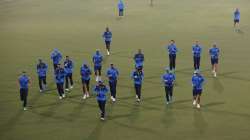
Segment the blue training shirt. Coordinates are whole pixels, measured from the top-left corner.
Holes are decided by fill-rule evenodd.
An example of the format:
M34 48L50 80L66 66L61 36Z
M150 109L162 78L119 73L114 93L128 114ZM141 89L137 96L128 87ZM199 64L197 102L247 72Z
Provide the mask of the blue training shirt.
M19 81L20 89L28 89L29 81L29 77L25 75L21 75L18 80Z
M167 47L169 54L175 54L179 51L178 50L175 44L171 44L167 46Z
M237 9L234 13L234 20L240 20L240 13Z
M103 58L101 54L99 53L100 54L95 54L92 59L95 66L101 66L102 64Z
M109 68L106 73L107 77L109 78L109 82L114 83L117 79L119 75L119 71L115 68Z
M48 65L45 63L39 63L37 66L37 73L39 77L43 77L47 75L46 74L48 69Z
M90 76L92 73L90 68L86 66L82 66L80 70L82 80L90 80Z
M55 72L55 82L58 84L64 83L64 81L66 73L64 69L62 68L57 68Z
M143 72L133 71L131 75L132 79L133 77L134 83L134 84L139 85L141 85L143 81L144 75L144 73Z
M105 85L99 86L101 85L96 85L94 89L94 92L97 94L96 99L99 101L106 101L106 94L108 93L108 89Z
M218 50L220 49L216 47L212 47L212 49L211 47L209 51L211 58L212 59L218 59L220 50Z
M59 64L62 58L62 54L58 51L56 51L54 50L51 54L51 58L54 64Z
M118 8L119 10L123 10L125 6L124 5L123 1L121 0L119 0L118 4Z
M74 65L72 60L65 60L64 65L64 67L66 74L70 74L74 72L73 71Z
M197 45L193 45L192 48L192 52L194 57L200 57L201 56L202 48L201 46L196 44Z
M136 68L137 67L143 66L144 59L144 55L141 53L136 53L138 54L135 54L134 58Z
M174 83L175 79L175 75L171 73L167 73L163 75L162 78L163 81L165 86L168 87L172 87Z
M103 33L103 37L105 41L107 41L111 42L112 40L112 32L108 31L107 31Z
M202 75L195 75L192 77L192 81L193 89L200 90L202 89L203 84L205 80Z

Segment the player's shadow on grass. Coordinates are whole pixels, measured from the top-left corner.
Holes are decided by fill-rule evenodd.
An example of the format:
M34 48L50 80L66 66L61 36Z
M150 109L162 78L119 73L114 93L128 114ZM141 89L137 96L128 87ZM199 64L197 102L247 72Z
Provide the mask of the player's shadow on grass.
M102 121L98 122L97 123L96 127L95 127L87 138L87 140L99 140L103 138L101 136L103 128L105 126L105 122L100 122Z
M243 35L244 33L244 31L240 29L239 30L237 33Z
M224 88L221 82L220 83L220 79L216 78L213 78L212 80L213 84L213 88L216 92L221 94L222 92L223 94Z
M206 108L214 106L222 105L226 103L224 102L211 102L213 103L208 103L203 105L202 107Z
M197 133L200 134L204 134L206 131L206 129L208 125L205 119L204 118L203 112L198 110L193 110L193 116L194 120L193 124L195 128Z
M176 120L174 116L174 112L172 108L172 105L167 105L169 106L165 106L165 108L162 118L162 122L167 130L169 128L170 128L172 125L173 127L176 122Z

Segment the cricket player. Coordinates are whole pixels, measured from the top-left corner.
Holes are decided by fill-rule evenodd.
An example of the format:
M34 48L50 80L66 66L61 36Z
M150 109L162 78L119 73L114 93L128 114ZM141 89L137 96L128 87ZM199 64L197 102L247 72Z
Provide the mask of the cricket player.
M144 76L144 75L143 71L141 71L138 69L136 69L136 70L132 72L131 77L134 81L134 86L136 93L136 101L139 102L141 101L141 92L142 84Z
M23 71L21 75L18 79L18 81L20 89L20 99L23 103L23 110L27 110L26 105L27 107L27 102L28 90L30 82L30 78L27 76L25 71Z
M198 70L197 69L194 73L193 77L192 75L192 79L193 95L193 105L197 107L198 108L200 108L200 103L203 85L204 81L205 81L203 76L202 76Z
M214 43L212 48L210 48L209 52L211 59L212 68L212 72L215 78L217 75L218 65L219 57L220 49L218 48L216 43Z
M80 71L80 73L82 81L83 97L83 99L89 98L90 96L89 92L90 86L89 88L90 81L90 77L92 73L91 69L89 67L86 63L84 63L81 68Z
M51 54L51 58L53 62L54 69L55 71L62 58L62 55L56 47L52 52Z
M139 52L135 54L134 57L135 65L136 69L140 70L138 71L143 71L144 56L144 55L141 50L140 48L138 51Z
M40 92L43 92L45 90L47 86L46 77L48 69L48 65L42 61L42 59L37 60L39 61L37 65L37 71L39 83Z
M169 45L167 47L169 55L169 66L171 71L175 71L176 61L176 54L178 51L178 49L177 48L174 40L171 40Z
M107 92L108 94L108 89L105 84L101 81L98 81L98 83L95 87L94 90L96 94L96 98L99 106L99 108L101 112L100 120L101 118L101 120L105 120L105 112L106 96Z
M123 1L121 0L119 0L118 4L119 16L120 17L124 16L124 12L125 6Z
M64 67L66 75L65 76L65 82L66 80L65 86L65 90L68 91L69 91L69 80L70 82L70 89L73 89L73 83L74 85L72 76L73 74L72 75L73 71L74 65L73 61L68 57L70 56L66 56L66 58L64 62Z
M198 41L196 41L194 45L192 47L193 58L194 64L194 70L199 70L200 68L200 61L202 49L202 47L200 46Z
M99 50L97 50L95 54L93 56L92 60L94 64L94 70L96 78L96 80L97 82L101 80L101 71L102 67L103 57Z
M119 73L118 69L113 66L115 65L111 63L110 66L111 67L107 70L106 75L107 76L109 80L109 84L111 95L111 99L114 103L116 100L116 91L117 81L119 74Z
M104 32L102 36L104 40L106 45L107 55L110 55L110 47L112 39L112 32L110 31L108 27L106 27L106 31Z
M240 29L239 30L240 18L240 12L238 8L236 8L236 10L234 12L234 25L235 31L239 31Z
M58 65L55 71L55 81L56 83L59 96L59 99L65 98L64 87L64 82L66 73L63 67L61 66L63 65L58 64Z
M166 73L162 76L162 80L164 84L166 96L166 104L168 104L172 102L173 102L173 90L175 79L175 75L168 69L170 68L166 68Z

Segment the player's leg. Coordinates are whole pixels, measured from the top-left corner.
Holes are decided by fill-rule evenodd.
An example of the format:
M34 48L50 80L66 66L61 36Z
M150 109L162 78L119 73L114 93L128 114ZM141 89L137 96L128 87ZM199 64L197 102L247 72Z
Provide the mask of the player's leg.
M24 90L23 94L24 92L23 97L23 109L26 110L27 110L26 105L27 107L27 99L28 93L28 89L24 89Z
M65 90L68 91L69 91L69 75L68 73L65 77L65 82L66 80L65 85Z
M43 78L43 82L44 86L43 84L45 90L47 87L47 80L45 75Z
M172 56L173 55L169 54L169 67L171 71L173 68L173 63Z
M82 83L83 97L81 98L86 99L87 97L86 93L87 94L86 84L84 79L82 79Z
M73 87L73 83L74 85L73 80L72 73L69 74L70 83L71 87L70 86L71 90Z
M113 90L113 85L109 80L109 84L111 96L111 100L113 101L114 94L113 96L114 93Z
M169 91L170 101L173 102L173 86L168 87L170 88Z
M115 100L116 98L116 90L117 84L117 80L115 80L114 84L114 88L113 91L114 89L113 93L114 92L113 96Z
M196 105L197 101L196 100L197 93L196 95L196 89L193 89L193 105Z
M62 96L60 88L60 84L59 83L55 84L57 85L57 90L59 95L59 99L62 99Z
M60 86L60 91L63 98L65 98L64 87L64 83L61 83Z
M173 69L175 72L176 62L176 55L173 55Z
M197 57L197 68L199 71L200 67L200 57Z
M166 100L166 104L169 104L170 101L169 96L169 90L167 86L165 86L165 92L166 96L165 94Z
M197 95L196 99L197 98L196 100L197 102L197 108L200 108L200 100L202 92L202 90L198 90Z
M39 88L41 93L43 91L42 80L43 80L42 77L39 76L38 78L39 84Z

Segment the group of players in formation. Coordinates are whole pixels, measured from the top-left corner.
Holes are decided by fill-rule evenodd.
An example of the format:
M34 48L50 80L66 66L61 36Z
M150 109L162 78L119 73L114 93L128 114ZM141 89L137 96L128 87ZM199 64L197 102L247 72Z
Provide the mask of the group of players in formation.
M108 81L109 85L109 89L102 80L102 68L103 56L99 50L96 51L92 58L92 61L94 65L94 71L96 84L93 91L96 95L97 100L101 113L100 119L103 120L105 119L105 106L107 98L105 97L110 90L111 95L110 97L112 102L116 102L116 92L117 82L119 75L119 71L112 62L106 72L106 76L109 80ZM69 56L66 56L65 61L61 65L62 55L58 49L54 49L51 55L51 60L53 61L54 71L54 77L58 92L60 100L66 97L65 91L68 92L72 89L74 84L72 74L73 76L74 63ZM200 67L200 60L202 51L202 47L197 40L192 47L193 58L194 66L194 73L192 77L193 97L193 105L198 108L200 108L200 100L205 79L204 78L199 71ZM178 51L174 40L171 40L167 48L169 56L169 66L166 70L166 73L162 75L162 81L164 85L165 89L166 99L166 104L173 103L173 91L175 80L175 65L176 55ZM135 69L131 74L131 78L133 79L136 96L136 102L141 102L141 90L144 77L143 67L144 59L144 55L140 48L137 53L134 55ZM83 98L84 100L90 97L90 81L92 73L91 68L86 64L88 63L83 63L80 69L80 73L82 82ZM23 109L27 111L27 99L30 79L24 70L18 80L20 87L20 97L23 104ZM37 73L39 82L39 86L40 92L46 91L47 85L46 78L48 69L48 65L40 59L37 65ZM215 78L217 75L217 70L220 51L215 42L209 50L210 58L211 56L212 73ZM110 55L110 47L112 39L112 33L107 26L105 33L102 35L105 42L108 56ZM240 30L236 27L239 25L240 15L239 9L236 9L234 13L234 26L236 31ZM124 9L124 5L122 1L119 1L118 7L119 11L119 16L123 16Z

